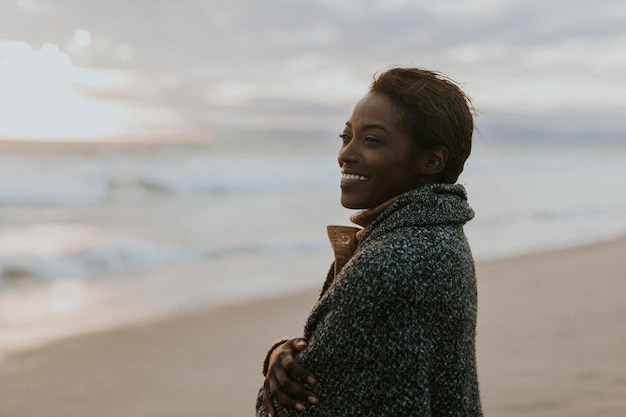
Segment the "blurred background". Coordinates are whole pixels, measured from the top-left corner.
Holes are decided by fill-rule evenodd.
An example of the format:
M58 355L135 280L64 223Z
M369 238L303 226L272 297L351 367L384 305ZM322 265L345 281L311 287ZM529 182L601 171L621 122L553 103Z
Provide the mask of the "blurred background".
M338 136L356 101L364 94L375 73L393 65L417 66L441 71L459 83L479 110L472 154L461 177L477 215L466 228L477 259L482 260L603 240L626 233L626 4L622 1L449 0L435 1L375 0L359 1L211 0L0 0L0 354L70 334L190 309L319 286L331 259L324 228L329 223L347 224L350 212L339 207Z

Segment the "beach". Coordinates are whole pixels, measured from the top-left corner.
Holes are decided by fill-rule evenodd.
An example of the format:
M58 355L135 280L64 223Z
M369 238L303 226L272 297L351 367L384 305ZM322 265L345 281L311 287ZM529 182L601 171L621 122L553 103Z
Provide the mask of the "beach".
M376 78L397 65L433 70L465 91L473 119L471 153L454 181L465 189L474 217L462 226L476 263L479 292L477 346L480 386L486 416L626 416L626 181L624 18L626 2L561 2L567 11L553 3L521 3L376 1L364 8L358 2L253 2L249 1L105 2L7 0L0 18L5 34L0 39L0 342L0 417L251 416L262 380L261 361L275 340L300 335L334 256L326 232L328 225L351 225L352 210L341 206L341 183L351 179L340 167L346 125L356 133L354 106ZM375 174L394 143L367 139L368 152L357 155L359 180L400 178L404 173L394 163L386 175ZM404 132L422 140L422 122ZM446 166L459 161L450 145Z
M68 338L29 350L11 354L0 365L0 417L85 416L97 417L188 416L231 417L253 415L256 392L262 381L260 366L266 349L278 338L298 336L318 291L307 290L274 298L268 297L205 309ZM477 336L478 367L485 416L581 417L626 415L626 305L624 299L626 292L626 237L602 243L478 262L479 316Z

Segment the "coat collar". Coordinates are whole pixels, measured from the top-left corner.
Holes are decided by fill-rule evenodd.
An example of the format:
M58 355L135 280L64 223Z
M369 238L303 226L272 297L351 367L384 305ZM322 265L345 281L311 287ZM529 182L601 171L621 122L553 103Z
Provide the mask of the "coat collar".
M334 271L335 277L352 256L360 239L369 226L397 199L397 196L373 208L359 211L350 216L350 220L354 223L362 227L361 228L350 226L341 226L331 225L327 226L327 233L335 256Z

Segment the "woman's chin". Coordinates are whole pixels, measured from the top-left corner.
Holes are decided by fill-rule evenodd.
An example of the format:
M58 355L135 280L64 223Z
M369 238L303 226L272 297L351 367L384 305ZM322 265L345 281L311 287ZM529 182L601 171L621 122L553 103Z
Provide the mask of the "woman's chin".
M350 209L362 209L369 208L368 205L364 202L357 199L342 195L340 201L341 205L345 208Z
M344 208L349 209L355 209L353 202L348 199L347 199L342 196L340 200L340 203Z

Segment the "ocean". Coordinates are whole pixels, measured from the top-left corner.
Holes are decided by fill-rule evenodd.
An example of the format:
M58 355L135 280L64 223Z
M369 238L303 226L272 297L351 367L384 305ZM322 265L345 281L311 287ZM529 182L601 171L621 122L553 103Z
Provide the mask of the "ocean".
M304 141L283 139L210 143L122 144L0 142L0 355L69 335L186 311L320 287L333 257L324 232L326 224L348 224L350 212L339 205L339 172L336 160L339 140ZM465 228L477 261L595 242L626 234L626 146L619 144L606 145L518 143L496 144L479 138L459 182L465 186L477 216Z

